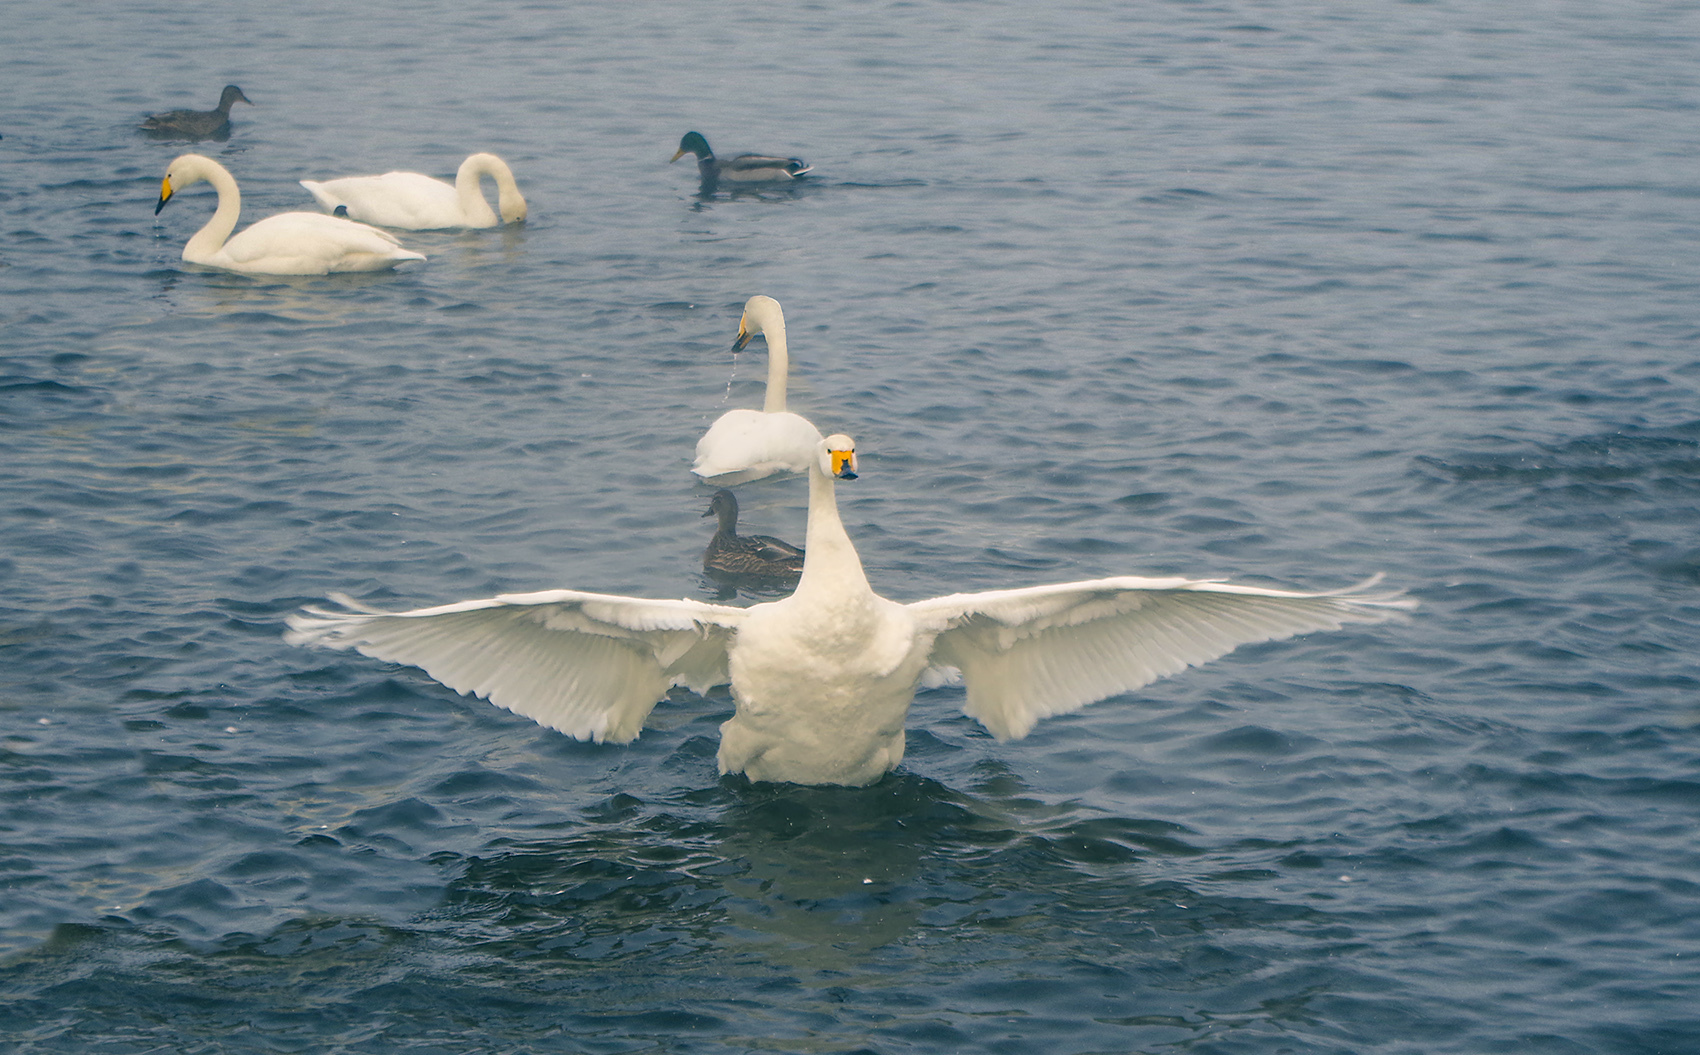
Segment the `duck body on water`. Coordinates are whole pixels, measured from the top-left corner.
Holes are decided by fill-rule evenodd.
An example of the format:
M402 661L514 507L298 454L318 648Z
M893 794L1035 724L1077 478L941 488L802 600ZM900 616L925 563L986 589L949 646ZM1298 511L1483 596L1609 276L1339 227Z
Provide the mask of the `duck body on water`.
M765 535L741 535L737 533L739 506L733 491L721 489L712 496L710 508L702 515L718 517L717 529L704 553L704 571L711 578L726 584L765 588L781 586L794 587L800 577L805 557L805 550L777 538Z
M195 140L209 139L221 141L228 138L230 130L230 110L236 101L253 105L237 85L224 86L218 106L208 112L185 109L175 110L149 116L140 125L141 130L150 137L158 139Z
M289 619L288 642L344 649L417 667L458 692L473 694L579 739L622 742L636 738L652 708L676 685L701 693L729 683L736 711L721 727L719 771L761 781L861 786L875 781L903 760L906 714L921 684L959 672L968 695L964 710L1000 740L1020 739L1042 717L1065 713L1225 654L1239 645L1394 617L1415 603L1364 587L1309 594L1207 581L1126 577L941 597L902 605L874 593L838 513L834 483L856 478L856 450L847 436L822 440L811 468L806 553L798 586L790 596L742 609L692 600L651 600L566 590L504 596L400 613L372 610L341 596L342 611L310 609Z
M791 184L813 170L812 166L798 158L744 153L725 161L715 156L706 139L700 132L692 131L685 134L669 164L688 154L693 154L697 160L700 185L699 193L712 195L723 181L735 189Z

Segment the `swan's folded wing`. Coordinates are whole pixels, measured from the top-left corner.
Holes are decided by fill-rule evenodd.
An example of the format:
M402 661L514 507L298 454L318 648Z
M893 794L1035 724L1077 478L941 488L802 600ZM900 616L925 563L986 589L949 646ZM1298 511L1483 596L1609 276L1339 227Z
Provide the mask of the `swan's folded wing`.
M1025 736L1038 719L1075 710L1110 695L1128 692L1248 644L1356 623L1380 622L1416 606L1396 593L1372 592L1376 578L1340 592L1302 593L1204 581L1124 577L1031 588L947 596L908 605L922 627L938 632L931 657L935 665L958 667L967 689L966 713L980 721L1000 740Z
M746 610L688 600L648 600L563 590L497 597L399 613L372 611L343 596L332 595L346 610L309 609L289 618L285 639L294 644L356 650L371 657L416 666L455 691L475 695L581 740L626 742L636 737L653 706L676 684L701 692L728 681L727 645Z
M783 471L806 472L814 461L821 436L817 428L801 416L790 412L767 412L748 409L735 409L722 414L698 442L692 472L703 479L727 485Z

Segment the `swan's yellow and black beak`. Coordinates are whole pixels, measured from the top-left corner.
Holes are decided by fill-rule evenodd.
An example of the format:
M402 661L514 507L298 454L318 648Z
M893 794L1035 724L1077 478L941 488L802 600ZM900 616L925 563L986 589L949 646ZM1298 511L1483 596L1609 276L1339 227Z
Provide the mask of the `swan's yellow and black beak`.
M162 190L155 210L156 216L165 205L170 200L174 192L168 175L162 182Z
M856 456L853 449L833 449L828 452L833 476L840 479L851 480L857 479L858 475L856 471Z
M747 345L754 335L754 331L747 329L747 316L742 316L740 320L738 334L732 349L733 353L739 352Z

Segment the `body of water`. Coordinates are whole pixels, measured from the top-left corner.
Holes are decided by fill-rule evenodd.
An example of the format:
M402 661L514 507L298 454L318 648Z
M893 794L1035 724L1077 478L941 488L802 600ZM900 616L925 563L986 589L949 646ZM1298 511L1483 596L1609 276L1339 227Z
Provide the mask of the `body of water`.
M0 113L0 1046L21 1053L755 1052L1680 1053L1700 1050L1700 398L1700 16L1691 5L903 2L786 5L117 4L94 17L30 0L7 8ZM796 411L857 439L863 473L839 501L875 588L895 599L1122 574L1175 574L1322 590L1380 572L1423 603L1412 619L1257 647L995 743L945 687L917 697L904 765L872 788L804 788L719 778L713 757L730 698L675 692L630 746L581 744L392 664L286 646L282 619L334 589L395 609L547 587L700 598L710 490L688 474L695 439L728 407L760 405L763 353L730 354L742 303L760 292L786 307ZM228 141L196 145L236 175L248 219L312 205L297 180L407 169L447 176L475 150L507 159L532 209L515 228L403 234L429 261L397 272L278 280L204 271L178 259L214 201L204 185L153 211L173 145L136 133L145 113L211 105L226 82L244 89ZM691 163L666 160L692 128L718 149L803 156L816 170L796 192L698 198ZM743 486L743 529L802 542L805 486L794 477Z

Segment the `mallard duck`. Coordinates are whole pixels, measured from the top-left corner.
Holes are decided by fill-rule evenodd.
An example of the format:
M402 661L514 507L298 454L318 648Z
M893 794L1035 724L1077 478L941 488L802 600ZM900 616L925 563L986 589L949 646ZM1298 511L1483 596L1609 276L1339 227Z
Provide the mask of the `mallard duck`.
M453 184L419 173L395 171L375 176L348 177L319 182L304 180L299 181L328 212L358 221L388 227L419 230L459 227L486 228L525 220L528 208L508 165L494 154L480 153L469 156L460 166ZM497 186L500 218L482 194L481 176L492 176Z
M725 583L782 586L794 586L801 573L805 555L804 550L776 538L763 535L739 535L736 530L739 513L738 502L732 490L720 489L713 495L709 509L702 515L718 517L718 527L704 554L704 571L712 578Z
M812 166L800 159L750 154L739 155L728 161L717 160L704 136L692 130L684 135L670 163L689 153L697 157L702 193L712 193L720 181L740 185L783 183L792 181L811 171Z
M781 472L806 472L813 461L821 432L804 418L785 409L788 380L788 353L782 308L773 298L758 295L747 301L732 350L736 355L758 334L765 337L768 355L768 372L763 410L735 409L722 414L698 442L692 471L700 478L722 484L745 482Z
M187 242L181 256L185 261L239 272L287 275L305 275L388 269L405 261L426 259L423 255L404 249L390 233L354 221L310 212L288 212L264 218L232 236L241 211L241 196L235 180L222 165L201 155L186 154L173 161L167 171L156 208L156 216L178 191L205 179L216 188L218 204L213 217Z
M152 115L144 119L140 127L149 136L162 139L207 139L222 140L228 138L230 127L229 118L232 105L238 101L253 105L237 85L225 85L218 106L211 111L178 110Z
M903 605L874 594L839 516L834 483L857 478L855 444L845 435L823 439L810 473L806 555L798 587L788 597L743 608L692 600L654 600L563 590L502 596L398 613L377 611L335 594L344 611L309 609L288 619L290 643L354 650L375 658L418 666L435 679L579 739L625 742L637 737L651 709L677 684L699 693L729 682L736 713L721 726L718 769L755 780L857 786L875 782L904 757L906 715L922 679L958 670L966 690L965 711L1000 740L1020 739L1039 719L1134 689L1247 644L1386 619L1414 603L1362 587L1323 593L1304 593L1205 581L1124 577L940 597Z

